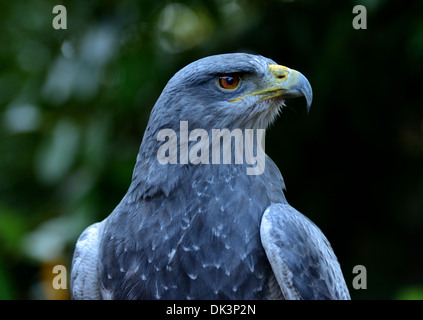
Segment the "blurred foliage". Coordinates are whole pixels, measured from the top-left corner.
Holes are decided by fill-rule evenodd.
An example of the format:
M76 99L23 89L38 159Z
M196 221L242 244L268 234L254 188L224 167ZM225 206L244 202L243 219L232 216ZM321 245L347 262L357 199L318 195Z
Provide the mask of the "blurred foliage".
M106 217L119 202L129 185L136 156L150 111L166 82L175 72L188 63L204 56L226 52L245 51L261 54L300 71L308 77L313 87L315 99L310 114L306 116L303 101L292 101L267 134L266 150L281 169L288 187L287 196L291 204L315 221L328 236L340 261L353 298L366 299L423 299L423 259L421 255L423 228L423 111L420 85L423 66L423 1L403 2L383 0L351 1L319 0L296 0L125 1L1 1L0 9L0 299L43 299L68 298L67 293L51 289L51 269L54 264L65 264L69 270L75 241L85 227ZM351 285L353 265L367 266L368 290L354 290ZM67 10L67 30L54 30L52 9L55 4L64 4ZM352 8L357 4L366 5L367 13L367 30L354 30Z

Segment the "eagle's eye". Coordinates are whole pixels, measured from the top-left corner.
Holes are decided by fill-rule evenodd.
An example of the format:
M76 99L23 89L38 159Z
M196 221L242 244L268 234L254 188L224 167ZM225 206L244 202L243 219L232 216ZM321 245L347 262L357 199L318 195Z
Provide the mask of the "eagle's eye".
M218 77L217 78L217 84L218 84L220 88L227 90L233 90L237 89L241 80L240 76L237 74L228 74L226 75L222 75Z

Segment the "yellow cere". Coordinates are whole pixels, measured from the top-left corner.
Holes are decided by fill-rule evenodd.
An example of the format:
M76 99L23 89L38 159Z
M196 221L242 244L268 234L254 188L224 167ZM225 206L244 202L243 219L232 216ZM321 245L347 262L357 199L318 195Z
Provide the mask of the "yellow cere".
M278 87L274 87L287 80L290 69L284 66L278 65L269 65L270 71L274 74L276 79L271 79L270 87L266 89L258 91L252 92L229 101L233 103L238 101L248 96L253 95L260 95L274 93L270 95L267 95L261 99L261 101L278 97L282 95L282 93Z

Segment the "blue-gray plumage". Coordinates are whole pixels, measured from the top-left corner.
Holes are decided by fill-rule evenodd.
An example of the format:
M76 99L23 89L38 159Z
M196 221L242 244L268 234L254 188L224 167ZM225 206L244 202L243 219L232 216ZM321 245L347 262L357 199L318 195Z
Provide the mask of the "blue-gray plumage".
M309 109L313 94L309 82L300 72L278 65L265 57L241 53L207 57L190 64L175 74L165 87L153 109L141 144L129 190L117 207L106 219L87 228L77 242L73 260L71 279L71 291L73 299L349 299L349 294L338 262L329 243L318 227L288 204L283 193L284 183L280 172L274 162L266 155L263 174L247 175L245 169L252 166L244 161L240 164L187 163L163 164L158 161L158 149L164 143L157 140L159 132L164 129L174 130L180 139L180 123L187 120L190 130L198 128L205 129L211 138L213 129L265 129L281 110L285 98L304 96ZM189 141L190 147L198 141ZM178 149L177 160L182 155Z

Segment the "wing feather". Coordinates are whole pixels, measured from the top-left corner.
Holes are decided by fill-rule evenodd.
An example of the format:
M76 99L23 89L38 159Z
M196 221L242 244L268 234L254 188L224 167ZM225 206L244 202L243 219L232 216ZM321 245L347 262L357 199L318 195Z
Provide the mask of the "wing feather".
M72 299L83 300L97 300L102 299L100 288L98 265L99 248L103 224L105 222L98 222L86 228L77 241L72 263L71 280L71 293Z
M328 241L322 232L315 224L288 204L273 204L266 209L263 215L260 229L261 241L283 295L287 299L351 299L338 261Z

